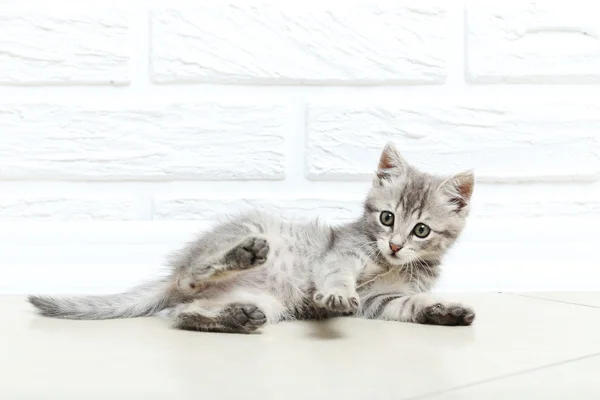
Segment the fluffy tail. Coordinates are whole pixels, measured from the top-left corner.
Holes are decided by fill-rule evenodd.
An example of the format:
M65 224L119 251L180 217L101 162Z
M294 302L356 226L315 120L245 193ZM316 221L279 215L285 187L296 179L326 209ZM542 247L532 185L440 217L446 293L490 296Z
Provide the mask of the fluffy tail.
M174 305L175 295L169 280L164 279L137 287L125 293L102 296L51 297L53 296L29 296L28 301L38 309L42 315L57 318L91 320L138 317L153 315L166 308Z

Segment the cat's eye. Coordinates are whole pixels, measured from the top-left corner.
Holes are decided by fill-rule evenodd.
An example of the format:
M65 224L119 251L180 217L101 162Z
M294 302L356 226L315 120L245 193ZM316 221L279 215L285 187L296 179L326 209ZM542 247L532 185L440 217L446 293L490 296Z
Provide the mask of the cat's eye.
M392 226L394 223L394 214L388 211L382 211L380 215L380 220L383 225L388 226Z
M418 223L413 229L413 231L414 235L420 238L425 238L429 235L431 231L430 227L422 223Z

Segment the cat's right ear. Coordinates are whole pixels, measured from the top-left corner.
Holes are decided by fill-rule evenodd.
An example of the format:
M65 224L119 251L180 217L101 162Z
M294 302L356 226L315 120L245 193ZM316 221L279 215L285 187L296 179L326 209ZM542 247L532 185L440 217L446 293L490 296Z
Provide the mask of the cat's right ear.
M406 163L392 142L388 142L384 148L381 154L378 166L377 175L378 179L382 179L392 174L399 174L403 172L406 168Z

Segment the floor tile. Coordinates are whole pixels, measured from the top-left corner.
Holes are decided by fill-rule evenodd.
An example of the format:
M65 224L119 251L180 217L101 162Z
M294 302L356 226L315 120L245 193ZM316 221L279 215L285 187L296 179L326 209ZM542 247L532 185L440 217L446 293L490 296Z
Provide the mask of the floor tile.
M502 400L508 399L515 400L522 400L540 399L549 400L554 399L559 400L570 399L585 400L600 399L599 373L600 369L600 354L575 361L569 362L523 374L476 385L424 398L430 400L469 400L473 399Z
M7 379L0 383L0 398L28 397L69 399L94 398L206 398L317 399L332 398L359 399L403 399L437 392L594 353L600 352L599 322L600 309L503 294L454 295L475 307L478 315L473 327L442 327L344 318L318 323L285 323L267 327L261 334L243 335L186 332L170 329L167 322L159 318L100 321L70 321L38 317L22 298L0 298L0 376Z
M520 295L543 299L590 306L595 307L600 307L600 292L526 292L522 293L517 293Z

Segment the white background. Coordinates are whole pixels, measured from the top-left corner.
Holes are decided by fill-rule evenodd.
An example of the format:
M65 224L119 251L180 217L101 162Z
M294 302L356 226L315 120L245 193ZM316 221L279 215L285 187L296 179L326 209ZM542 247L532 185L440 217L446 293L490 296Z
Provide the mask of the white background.
M370 1L268 2L252 1L230 2L118 2L75 8L71 5L52 2L52 7L0 3L0 293L112 292L159 274L166 254L188 240L215 216L253 206L296 217L320 216L332 222L343 222L357 216L381 147L392 139L410 162L429 172L446 174L473 167L478 177L469 226L447 260L439 290L600 290L600 266L596 252L600 239L600 26L593 2L474 2Z

